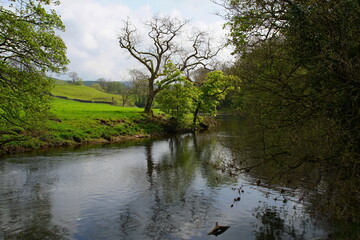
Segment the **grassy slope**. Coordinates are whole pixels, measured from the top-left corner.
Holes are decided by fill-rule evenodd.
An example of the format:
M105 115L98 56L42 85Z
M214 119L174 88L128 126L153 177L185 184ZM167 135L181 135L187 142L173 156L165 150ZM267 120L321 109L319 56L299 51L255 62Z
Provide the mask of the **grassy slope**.
M20 150L24 148L33 149L44 147L59 146L93 142L102 142L115 141L136 136L145 136L164 132L164 120L159 117L150 117L144 114L142 108L116 106L108 104L86 103L57 98L53 98L51 112L51 120L44 122L44 127L36 132L36 136L29 137L26 141L16 142L12 142L0 150L0 152L12 152ZM52 93L56 95L85 100L90 100L111 101L113 95L104 93L95 89L84 86L76 86L67 84L62 81L56 81L55 87ZM155 114L160 112L154 110Z
M72 100L53 98L53 106L51 110L52 116L50 121L44 121L44 126L36 132L36 136L29 137L26 141L12 142L0 149L0 154L8 152L16 152L25 150L36 149L44 147L53 147L87 143L103 143L153 135L164 133L164 125L165 121L159 117L150 117L143 113L143 109L139 108L125 107L116 106L108 104L86 103L77 102Z
M110 94L103 92L102 92L91 87L86 86L82 86L67 84L66 82L57 80L59 81L55 81L55 85L52 91L52 94L58 96L62 96L66 97L70 99L77 99L86 100L101 101L112 102L112 97L114 97L118 102L122 98L118 95Z
M98 141L111 141L124 136L147 135L162 132L163 128L157 118L150 118L142 113L144 109L114 106L107 104L82 103L69 100L54 98L52 113L56 116L48 125L49 130L47 134L43 136L42 141L50 143L50 145L59 145L75 143Z

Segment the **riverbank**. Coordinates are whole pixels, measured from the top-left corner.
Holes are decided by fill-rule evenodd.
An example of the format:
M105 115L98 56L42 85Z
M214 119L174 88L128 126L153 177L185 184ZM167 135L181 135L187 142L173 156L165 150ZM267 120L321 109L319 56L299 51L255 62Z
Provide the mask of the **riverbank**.
M155 112L154 116L149 116L143 113L143 109L131 107L122 107L105 104L85 103L64 99L54 98L52 104L51 115L47 121L35 131L28 133L24 133L20 141L13 141L3 145L0 151L0 155L7 154L30 151L40 149L87 144L94 144L116 142L161 135L167 133L167 122L165 116L159 112Z

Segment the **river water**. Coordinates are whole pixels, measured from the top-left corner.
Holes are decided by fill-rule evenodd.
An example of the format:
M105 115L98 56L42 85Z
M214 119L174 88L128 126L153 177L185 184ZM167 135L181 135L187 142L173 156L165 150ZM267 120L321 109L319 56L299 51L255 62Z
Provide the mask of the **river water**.
M233 176L213 168L213 163L221 161L224 156L229 156L230 150L220 144L221 139L235 137L231 129L226 126L237 124L230 121L222 121L217 129L203 133L178 135L159 139L150 139L110 145L85 147L24 155L12 156L0 160L0 239L164 239L322 239L331 231L329 225L314 218L307 212L307 202L299 202L297 194L284 186L267 186L257 183L257 179L245 174ZM217 237L207 234L216 224L231 226L227 231Z

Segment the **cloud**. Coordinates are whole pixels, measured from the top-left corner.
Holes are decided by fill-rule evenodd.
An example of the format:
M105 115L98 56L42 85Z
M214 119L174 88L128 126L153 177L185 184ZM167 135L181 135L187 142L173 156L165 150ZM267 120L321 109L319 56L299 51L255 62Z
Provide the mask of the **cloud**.
M221 29L223 24L221 19L211 14L210 6L211 2L208 0L157 1L143 0L138 1L92 0L62 0L61 5L55 8L57 12L61 17L66 27L66 31L60 34L67 45L68 49L68 57L71 62L68 69L76 72L85 80L95 80L101 77L118 81L125 80L128 76L128 70L135 68L140 65L130 58L127 53L119 47L117 38L121 25L122 21L129 17L133 21L135 25L139 25L156 13L192 19L192 23L197 26L210 31L219 37L224 36ZM66 75L60 78L66 79ZM200 8L198 4L202 4Z

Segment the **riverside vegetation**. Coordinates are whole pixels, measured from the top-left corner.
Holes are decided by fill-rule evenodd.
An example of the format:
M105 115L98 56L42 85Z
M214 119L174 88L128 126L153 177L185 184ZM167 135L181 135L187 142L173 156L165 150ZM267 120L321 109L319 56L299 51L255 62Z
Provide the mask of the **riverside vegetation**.
M51 100L51 108L48 122L44 119L42 127L40 127L30 135L20 132L23 136L17 141L12 141L2 147L3 153L49 147L64 146L85 143L102 143L114 141L118 141L135 137L138 138L160 133L165 131L165 126L166 122L163 115L157 110L153 116L149 116L143 113L143 109L134 107L123 107L114 105L98 103L87 103L75 101L70 99L75 99L95 101L112 101L113 97L120 97L111 94L105 93L90 87L67 84L65 81L56 81L52 94L57 96L66 97L67 99L53 97Z
M203 117L199 116L199 111L215 114L220 100L225 97L226 89L230 86L223 79L228 79L220 71L209 74L209 80L203 83L201 88L191 87L187 84L183 86L179 83L168 89L169 95L160 97L157 104L164 112L154 108L152 115L144 113L144 109L135 106L136 96L131 96L132 101L128 102L128 107L121 106L123 96L102 91L95 88L82 85L75 85L66 81L50 79L54 84L49 97L50 110L44 117L43 122L27 132L19 127L13 127L12 130L2 136L3 143L0 149L0 153L10 153L22 151L28 151L41 148L55 147L93 143L106 143L146 137L173 132L194 130L199 124L204 125ZM174 92L176 86L178 91L185 91L190 94L182 99ZM208 104L204 105L205 100Z

